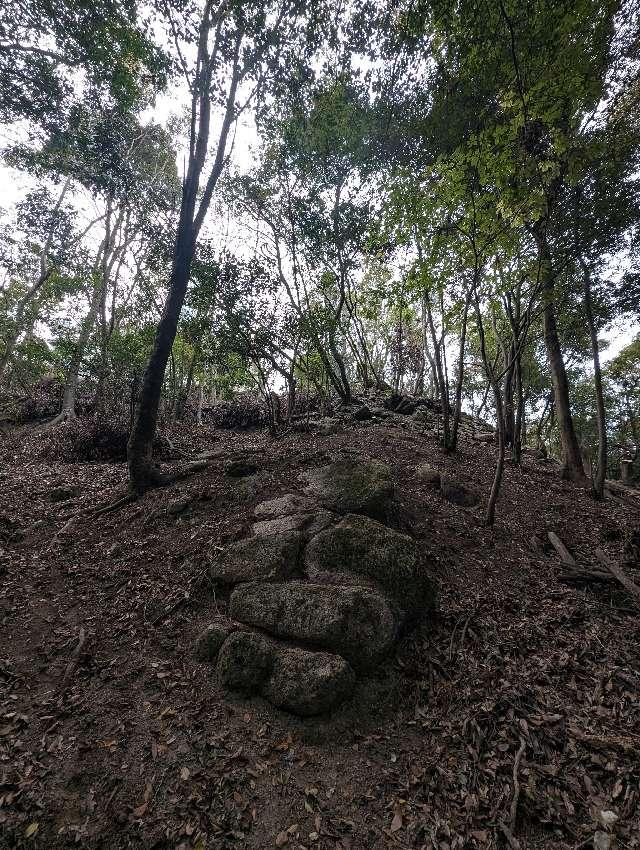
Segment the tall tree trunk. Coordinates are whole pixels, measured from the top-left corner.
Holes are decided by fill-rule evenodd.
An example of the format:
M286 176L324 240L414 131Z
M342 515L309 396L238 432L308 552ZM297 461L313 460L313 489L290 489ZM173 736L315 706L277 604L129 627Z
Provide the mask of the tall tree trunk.
M555 275L552 264L546 229L546 221L540 220L533 229L538 251L541 289L543 300L543 330L546 350L550 368L554 393L555 409L562 449L562 476L583 484L586 478L579 444L575 431L571 411L567 376L557 329L555 313Z
M181 309L186 294L195 248L195 239L190 221L182 220L178 230L168 295L156 333L153 349L145 371L136 415L128 446L128 463L131 482L134 489L142 491L160 483L162 479L152 462L152 450L165 371L177 330Z
M454 411L450 442L451 451L456 451L457 447L458 433L462 412L461 407L464 376L464 358L470 301L470 297L468 294L465 299L465 303L460 334L459 355L458 362L457 375L454 398Z
M175 417L179 421L183 420L191 391L197 359L199 355L198 349L195 349L192 356L188 369L186 385L184 391L180 391Z
M597 330L593 313L590 269L581 255L579 259L583 274L585 302L585 312L589 329L594 369L594 384L596 400L596 407L598 438L598 456L596 472L592 482L592 488L595 499L603 499L607 462L607 446L606 413L605 407Z
M198 387L198 397L196 417L196 424L200 426L202 423L202 413L204 398L204 391L203 380L201 377Z
M513 452L514 441L515 443L516 414L514 405L515 373L515 346L512 344L505 352L506 360L505 365L506 371L504 379L504 402L505 448L509 446Z
M75 418L76 395L80 371L86 349L97 319L101 295L102 283L96 283L91 298L89 309L83 320L78 338L75 345L65 379L61 414L53 422L60 422Z
M516 408L515 423L511 459L514 464L519 465L521 461L522 446L526 439L525 426L526 428L525 411L525 403L522 382L522 371L521 352L517 352L515 358Z
M504 416L502 397L499 385L492 381L492 386L496 408L497 436L498 440L496 454L496 465L494 473L494 477L485 513L485 523L489 526L493 526L495 519L495 512L503 475L505 458L505 439Z
M210 16L211 10L208 4L199 31L197 78L192 87L190 149L187 173L184 180L179 220L174 245L168 294L156 332L152 351L145 372L136 416L128 444L128 461L130 488L139 492L162 483L164 479L153 465L152 452L165 371L176 334L182 306L185 298L198 235L211 202L213 193L225 165L227 140L236 115L236 94L242 74L240 66L240 52L243 36L241 29L236 35L231 79L226 97L225 111L217 141L215 157L196 211L201 175L206 162L210 135L211 104L210 89L215 63L209 47L209 35L214 22Z

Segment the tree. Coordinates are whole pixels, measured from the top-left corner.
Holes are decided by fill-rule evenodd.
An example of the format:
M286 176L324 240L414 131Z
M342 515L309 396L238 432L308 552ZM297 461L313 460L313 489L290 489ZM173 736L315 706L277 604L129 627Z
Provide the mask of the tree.
M53 3L48 0L23 0L0 6L0 120L9 123L23 118L31 122L32 129L39 128L46 136L64 127L75 104L91 92L99 93L127 107L162 86L165 74L165 60L162 53L149 37L148 25L138 4L124 0L72 0L62 3Z
M183 32L179 32L170 3L166 6L168 23L174 36L179 61L189 87L191 98L187 165L184 179L167 296L142 385L138 407L128 446L129 475L132 489L141 491L162 482L152 462L152 448L165 369L169 358L187 288L198 237L219 179L229 159L228 141L231 128L245 109L259 97L264 98L288 79L292 80L308 50L308 44L304 36L300 41L301 17L305 5L298 0L283 0L265 12L264 4L251 1L215 6L211 0L205 0L198 20L189 20ZM221 123L215 140L213 157L206 172L211 136L212 107L222 106ZM188 41L192 32L196 33L194 40L196 54L195 67L188 69L180 44L181 38ZM247 90L242 101L241 87Z

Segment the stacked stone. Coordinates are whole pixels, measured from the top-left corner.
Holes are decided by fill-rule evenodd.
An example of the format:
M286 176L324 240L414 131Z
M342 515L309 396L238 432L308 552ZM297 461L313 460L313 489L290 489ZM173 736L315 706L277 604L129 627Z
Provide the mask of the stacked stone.
M358 676L368 676L392 652L401 634L431 611L436 597L416 540L389 527L394 519L393 487L389 467L379 462L355 463L341 461L307 472L301 477L302 493L290 493L257 505L252 536L230 545L211 568L211 579L230 590L228 618L218 617L198 639L199 657L216 663L221 682L233 691L262 695L276 706L302 716L328 712L352 694Z

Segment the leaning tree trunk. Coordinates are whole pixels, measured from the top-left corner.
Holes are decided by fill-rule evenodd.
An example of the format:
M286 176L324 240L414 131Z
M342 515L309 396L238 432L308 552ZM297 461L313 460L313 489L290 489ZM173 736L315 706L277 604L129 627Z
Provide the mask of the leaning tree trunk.
M492 381L492 386L496 408L497 437L498 439L497 448L496 465L494 473L494 477L485 513L485 525L492 526L495 521L495 513L497 501L500 491L504 469L505 459L505 424L502 397L499 385L494 381Z
M497 434L498 439L497 448L496 465L491 489L485 513L485 525L490 526L494 525L496 506L502 482L505 459L505 430L504 407L500 381L495 374L487 350L485 333L478 293L478 276L475 275L473 285L473 305L475 314L481 354L484 369L489 385L494 395L496 412Z
M548 242L545 222L539 222L534 229L540 267L541 290L544 303L543 310L543 332L554 392L555 410L560 436L563 458L562 476L583 484L586 478L579 444L575 431L571 411L567 376L557 329L555 313L555 279Z
M195 248L195 238L191 222L184 215L176 239L176 247L170 280L168 297L157 329L152 352L144 376L136 415L128 446L128 463L131 485L134 490L143 491L160 483L162 479L152 462L152 450L165 371L176 334L182 306L186 294Z
M590 269L580 256L580 264L582 268L584 278L585 310L590 336L594 369L594 383L596 399L596 409L598 436L598 454L597 469L591 485L595 499L603 499L607 462L607 444L606 417L597 331L593 314Z
M517 400L514 435L512 447L511 459L514 464L519 465L521 461L522 447L526 441L526 430L525 405L524 392L522 382L523 378L522 371L521 352L517 351L515 358L516 401Z
M152 452L165 371L177 331L181 310L186 294L198 235L210 204L215 187L225 166L228 135L236 115L236 94L242 74L240 66L240 52L243 36L241 29L236 35L231 78L226 98L226 106L217 141L215 157L197 207L201 176L207 158L210 136L211 105L210 92L215 63L209 47L209 36L214 23L210 12L210 5L206 4L207 10L200 27L198 47L198 68L192 91L192 102L189 163L183 186L180 213L174 245L168 293L155 336L153 348L145 372L134 424L129 438L127 451L130 485L133 491L140 492L162 483L164 479L153 465Z

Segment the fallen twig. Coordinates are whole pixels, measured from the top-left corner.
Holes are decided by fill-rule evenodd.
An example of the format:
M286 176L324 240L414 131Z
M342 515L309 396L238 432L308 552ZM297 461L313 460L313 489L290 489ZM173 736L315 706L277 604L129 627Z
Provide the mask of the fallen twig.
M510 807L509 820L509 825L503 820L500 821L500 828L512 850L521 850L521 846L518 840L514 835L520 791L519 774L520 763L526 747L526 741L521 736L520 741L520 745L515 757L512 774L514 787L513 795Z
M623 571L618 565L611 561L603 550L597 549L595 553L597 558L637 602L640 603L640 589Z
M84 627L80 627L78 642L66 667L60 685L60 691L59 702L62 701L68 682L78 665L80 655L86 639Z
M559 537L553 532L548 532L548 538L563 562L568 565L572 566L576 566L576 560Z
M510 824L513 829L515 826L520 792L519 775L519 769L521 760L526 747L525 739L520 738L520 746L518 750L514 761L513 772L514 792L510 808Z
M501 822L500 827L510 847L514 850L521 850L521 846L519 841L513 834L510 828L503 822Z

